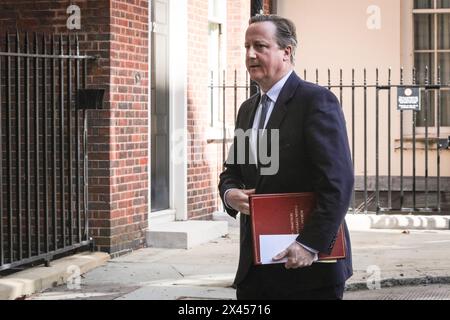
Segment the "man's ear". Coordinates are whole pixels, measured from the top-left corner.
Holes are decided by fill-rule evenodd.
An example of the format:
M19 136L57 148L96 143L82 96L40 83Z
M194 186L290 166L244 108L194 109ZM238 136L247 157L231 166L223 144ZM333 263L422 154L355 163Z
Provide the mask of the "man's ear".
M289 61L291 60L292 50L292 46L287 46L284 50L284 56L283 61Z

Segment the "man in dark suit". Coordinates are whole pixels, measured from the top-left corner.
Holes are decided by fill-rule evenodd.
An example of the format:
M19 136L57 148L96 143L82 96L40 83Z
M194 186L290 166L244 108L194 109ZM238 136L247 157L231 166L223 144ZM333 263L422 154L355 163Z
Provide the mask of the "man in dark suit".
M294 58L297 42L295 26L291 21L274 15L266 16L261 15L252 18L246 33L246 65L251 77L259 86L261 92L244 102L239 111L236 126L237 132L251 132L243 145L237 134L224 170L220 177L219 191L227 211L234 218L240 211L240 258L235 283L238 299L342 299L345 282L352 274L351 250L349 234L344 219L349 206L354 180L352 164L343 112L336 98L329 90L301 80L294 72ZM251 194L295 193L297 192L315 192L317 196L317 206L303 231L292 245L275 257L274 261L288 258L287 262L260 266L253 265L251 230L248 199ZM344 223L346 243L346 258L333 263L314 263L319 252L329 254L334 244L339 226ZM268 141L269 152L278 163L272 165L277 171L267 170L267 162L259 161L263 158L261 141ZM270 137L278 137L275 143Z

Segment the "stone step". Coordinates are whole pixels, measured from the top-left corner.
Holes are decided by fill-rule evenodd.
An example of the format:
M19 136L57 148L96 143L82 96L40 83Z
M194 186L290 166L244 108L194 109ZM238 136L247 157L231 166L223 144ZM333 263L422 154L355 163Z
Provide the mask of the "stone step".
M224 221L174 221L176 222L157 223L151 224L146 233L147 246L157 248L185 249L189 249L193 247L224 236L228 234L228 223Z

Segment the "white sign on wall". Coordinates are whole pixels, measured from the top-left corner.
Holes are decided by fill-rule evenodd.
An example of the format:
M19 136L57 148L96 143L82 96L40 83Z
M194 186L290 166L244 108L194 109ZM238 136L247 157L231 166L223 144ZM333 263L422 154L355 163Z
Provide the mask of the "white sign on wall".
M69 30L80 30L81 28L81 11L79 6L75 5L71 5L67 8L66 13L71 15L68 17L66 25Z
M381 8L376 5L372 5L367 8L367 13L369 16L367 20L367 28L370 30L381 30L381 20L382 22L381 15Z
M421 95L420 88L416 87L398 87L398 111L405 110L421 111Z

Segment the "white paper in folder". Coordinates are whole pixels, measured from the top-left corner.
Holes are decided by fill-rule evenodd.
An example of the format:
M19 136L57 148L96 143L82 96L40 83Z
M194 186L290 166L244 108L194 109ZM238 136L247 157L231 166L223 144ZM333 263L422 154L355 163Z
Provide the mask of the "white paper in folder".
M287 258L279 261L274 261L271 259L290 246L294 242L295 242L298 235L292 234L286 234L282 235L260 235L260 246L261 264L270 264L283 263L287 262Z

